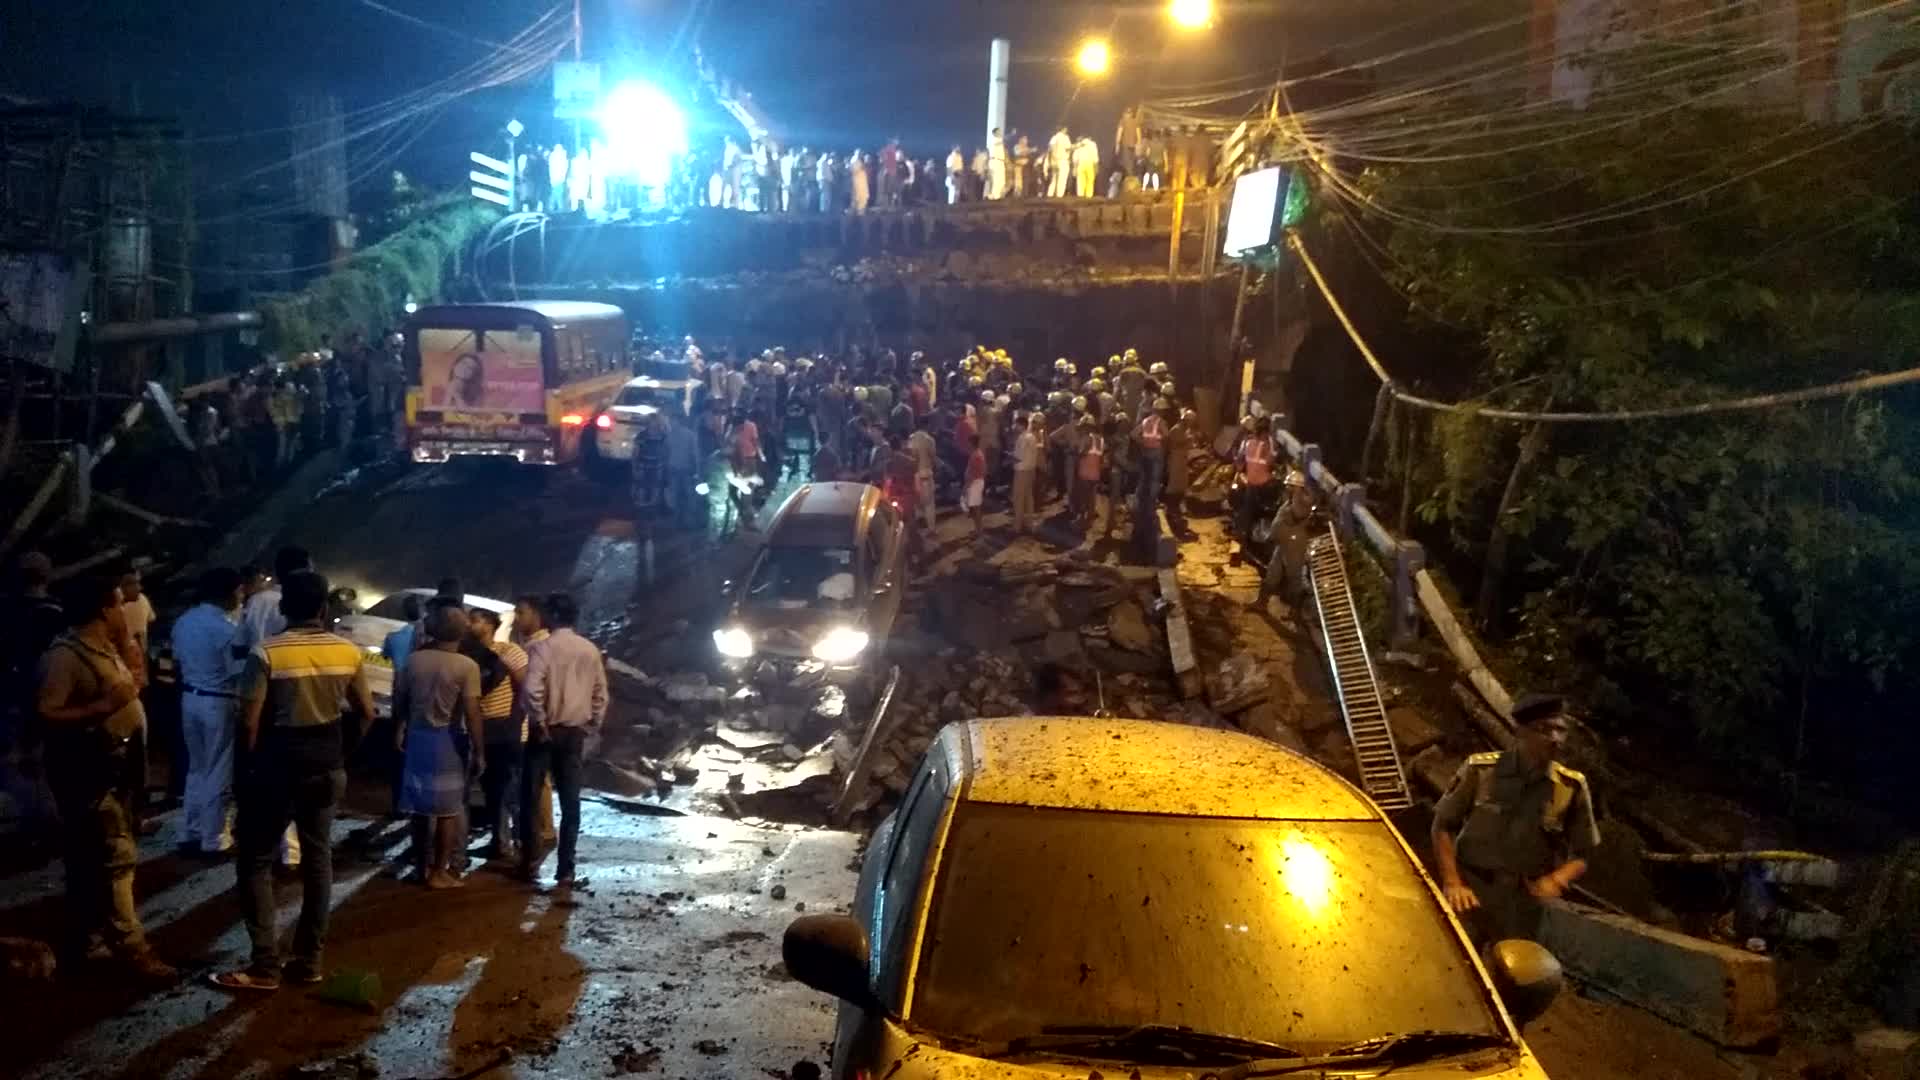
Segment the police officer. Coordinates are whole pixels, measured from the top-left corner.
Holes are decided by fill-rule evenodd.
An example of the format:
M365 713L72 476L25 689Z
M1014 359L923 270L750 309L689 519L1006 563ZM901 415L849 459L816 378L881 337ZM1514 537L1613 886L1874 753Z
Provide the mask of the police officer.
M1471 756L1437 806L1431 832L1438 874L1446 897L1480 948L1509 938L1538 939L1543 901L1561 896L1587 869L1587 857L1601 842L1585 776L1557 762L1570 728L1565 699L1555 695L1523 695L1512 710L1518 733L1515 749Z

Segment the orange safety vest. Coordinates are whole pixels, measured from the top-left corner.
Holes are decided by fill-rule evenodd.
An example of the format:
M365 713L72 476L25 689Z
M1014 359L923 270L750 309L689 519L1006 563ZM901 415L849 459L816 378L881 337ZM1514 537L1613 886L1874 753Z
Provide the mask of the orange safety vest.
M1159 416L1150 415L1141 422L1139 433L1141 445L1148 449L1160 449L1165 432L1165 422Z
M1102 460L1105 450L1104 437L1095 435L1090 440L1079 461L1078 474L1080 479L1088 481L1096 481L1100 480Z
M1259 486L1269 483L1272 478L1272 469L1273 447L1270 440L1261 436L1254 436L1246 443L1244 468L1249 484Z

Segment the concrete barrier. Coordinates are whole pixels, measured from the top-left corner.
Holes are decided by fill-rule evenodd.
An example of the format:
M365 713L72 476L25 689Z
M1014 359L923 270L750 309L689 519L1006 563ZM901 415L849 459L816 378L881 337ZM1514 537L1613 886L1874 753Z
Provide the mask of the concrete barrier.
M1752 1047L1777 1037L1782 1024L1773 958L1657 928L1634 919L1562 902L1548 904L1541 939L1574 977L1723 1046L1734 1048Z

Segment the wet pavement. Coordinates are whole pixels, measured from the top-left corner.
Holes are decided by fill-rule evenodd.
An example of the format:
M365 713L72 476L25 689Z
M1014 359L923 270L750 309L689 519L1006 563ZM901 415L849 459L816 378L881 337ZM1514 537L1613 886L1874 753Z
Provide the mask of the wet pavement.
M853 889L856 835L819 829L769 829L711 818L636 816L589 801L579 856L592 884L565 903L482 868L459 890L435 892L395 880L378 861L342 861L326 963L332 972L371 973L380 983L370 1008L335 1004L306 989L239 997L195 981L147 998L96 982L61 981L8 1008L8 1038L0 1044L0 1075L40 1077L457 1076L505 1056L509 1067L493 1075L584 1077L646 1072L690 1078L760 1076L805 1060L824 1064L832 1020L829 1001L788 978L780 961L780 934L798 912L843 910ZM196 975L245 960L246 942L232 894L233 866L186 862L152 840L143 847L141 911L158 948ZM57 874L50 870L8 881L0 925L16 933L55 915ZM283 925L297 906L298 885L280 887ZM342 821L342 835L371 821Z

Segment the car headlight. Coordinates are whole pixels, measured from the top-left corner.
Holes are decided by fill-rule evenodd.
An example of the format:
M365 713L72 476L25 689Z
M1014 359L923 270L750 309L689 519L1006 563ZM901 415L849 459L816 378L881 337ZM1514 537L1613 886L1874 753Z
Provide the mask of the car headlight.
M739 627L723 627L713 631L713 639L716 647L722 656L735 659L746 659L754 655L755 649L753 639L747 631Z
M842 626L830 630L812 649L812 657L831 664L847 663L859 656L870 643L869 633L852 627Z

